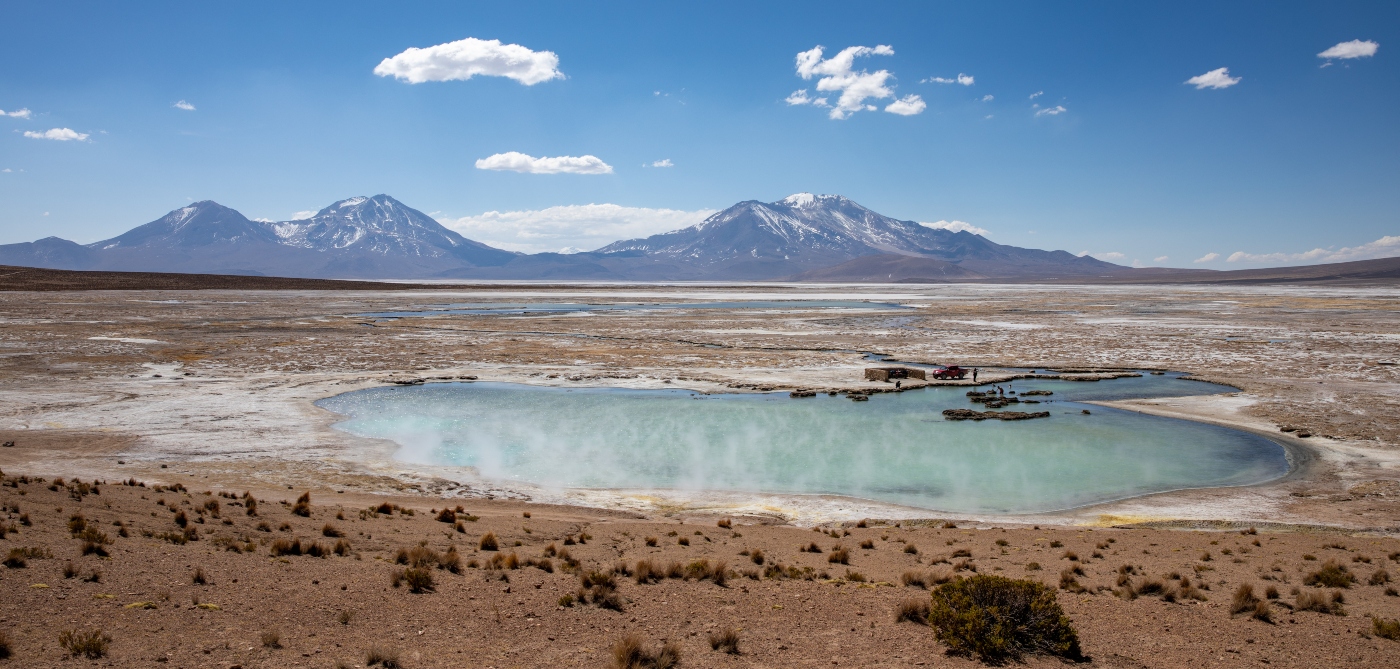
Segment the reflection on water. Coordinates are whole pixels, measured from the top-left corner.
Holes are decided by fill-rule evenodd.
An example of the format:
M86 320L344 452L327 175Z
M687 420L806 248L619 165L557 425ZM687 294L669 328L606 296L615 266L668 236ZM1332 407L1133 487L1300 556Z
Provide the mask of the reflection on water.
M323 400L319 405L351 417L337 426L356 435L391 439L402 445L398 458L417 463L476 467L484 476L561 488L642 488L836 494L952 512L1017 513L1055 510L1173 489L1251 484L1282 476L1289 469L1281 446L1262 437L1219 427L1079 404L1084 399L1202 394L1232 389L1178 379L1178 374L1086 383L1038 379L1012 382L1012 390L1051 390L1054 394L1022 410L1050 410L1051 418L1016 422L950 422L940 419L942 409L969 407L964 388L938 387L875 396L859 404L840 397L790 398L785 394L702 395L681 390L564 389L493 383L453 384L367 389Z
M626 311L652 311L706 309L748 309L788 311L814 309L862 309L893 310L909 308L896 304L851 300L789 300L785 301L733 301L642 303L473 303L428 306L424 309L353 314L358 317L393 318L450 315L512 315Z

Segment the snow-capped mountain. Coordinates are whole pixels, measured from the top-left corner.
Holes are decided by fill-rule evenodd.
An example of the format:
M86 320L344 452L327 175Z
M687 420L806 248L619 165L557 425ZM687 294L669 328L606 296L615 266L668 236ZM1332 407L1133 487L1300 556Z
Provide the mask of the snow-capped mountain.
M366 278L425 278L453 269L504 264L518 255L466 239L423 214L386 195L351 198L334 203L306 220L275 222L249 220L237 211L212 201L196 202L113 238L82 246L56 238L0 247L0 263L70 269L258 274L303 277Z
M731 273L737 278L776 278L843 263L862 256L888 254L934 258L953 263L977 275L1000 276L1035 273L1045 270L1061 273L1086 274L1123 268L1116 265L1059 251L1049 252L1001 245L966 231L955 232L891 218L870 210L843 196L799 193L771 203L744 201L716 214L695 226L642 239L620 241L599 249L596 254L638 253L682 262L706 273Z
M268 275L321 278L422 278L676 280L801 280L834 281L918 280L944 281L1098 275L1132 270L1086 257L1001 245L966 231L955 232L883 216L841 196L799 193L774 202L743 201L691 227L641 239L619 241L591 253L521 255L469 240L387 195L348 198L326 207L308 219L277 222L249 220L238 212L211 201L196 202L114 238L83 246L57 238L0 246L0 264L55 268Z

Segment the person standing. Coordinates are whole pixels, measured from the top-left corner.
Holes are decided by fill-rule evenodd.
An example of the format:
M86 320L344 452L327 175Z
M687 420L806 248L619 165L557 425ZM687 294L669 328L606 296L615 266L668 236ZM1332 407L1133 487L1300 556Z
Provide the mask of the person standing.
M978 373L978 369L974 368L972 372L972 373L974 384L977 383Z

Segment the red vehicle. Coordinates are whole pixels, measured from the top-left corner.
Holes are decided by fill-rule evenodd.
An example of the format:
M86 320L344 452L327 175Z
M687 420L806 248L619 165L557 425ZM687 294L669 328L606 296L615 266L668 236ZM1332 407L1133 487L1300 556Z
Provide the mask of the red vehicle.
M938 380L957 379L962 379L966 376L967 371L955 365L953 366L941 367L929 370L928 374L934 379Z

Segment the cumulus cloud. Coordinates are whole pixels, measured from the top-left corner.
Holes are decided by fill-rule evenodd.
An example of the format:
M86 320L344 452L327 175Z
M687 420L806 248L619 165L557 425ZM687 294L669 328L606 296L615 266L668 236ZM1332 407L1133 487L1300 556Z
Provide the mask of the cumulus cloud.
M922 83L957 84L968 86L972 86L975 82L974 76L959 73L956 78L931 77L920 82Z
M857 111L876 111L877 107L865 101L872 99L885 99L894 97L894 92L887 84L892 75L887 69L873 72L853 70L855 58L876 55L894 55L893 47L886 45L879 45L875 47L855 46L844 49L828 59L822 59L824 47L818 46L798 54L795 60L797 75L806 80L817 78L816 91L821 92L840 93L837 101L828 114L831 119L845 119ZM907 97L886 107L886 111L904 115L921 113L926 106L919 100L915 102ZM798 91L786 100L791 105L826 102L824 98L810 99L804 91Z
M1163 256L1159 256L1153 259L1153 263L1164 263L1170 258L1164 254Z
M906 116L919 114L925 110L927 106L920 96L916 95L908 95L893 102L885 107L884 111L900 115Z
M390 76L415 84L431 81L468 80L477 75L507 77L528 86L565 76L558 69L558 55L549 51L534 51L517 44L503 44L498 40L466 39L423 48L409 48L393 57L384 59L372 71L378 76Z
M828 98L824 97L810 98L806 90L798 90L786 98L785 101L788 105L792 106L810 104L820 107L829 107Z
M1400 256L1400 236L1384 236L1376 240L1353 247L1333 248L1318 248L1300 253L1281 253L1253 254L1240 251L1232 254L1227 258L1227 262L1270 263L1331 263L1394 257Z
M1347 42L1341 42L1317 54L1318 58L1329 59L1353 59L1374 56L1380 45L1374 41L1351 40Z
M1241 81L1241 77L1230 77L1228 68L1222 67L1188 79L1184 84L1194 85L1198 90L1205 89L1223 89L1236 85Z
M1101 260L1118 260L1127 256L1120 252L1104 252L1102 253L1094 253L1089 255Z
M294 213L291 218L292 221L310 219L316 215L317 211L313 210L305 210L303 211L299 211Z
M1028 99L1032 99L1032 100L1044 94L1044 93L1043 89L1042 91L1038 91L1030 95Z
M42 132L30 131L26 131L22 134L28 138L53 140L60 141L86 141L90 135L86 133L80 133L68 128L55 128Z
M1055 116L1067 112L1067 110L1064 106L1058 105L1057 106L1040 109L1035 112L1034 116L1039 117L1048 115Z
M7 112L3 110L0 110L0 116L5 116L24 119L30 119L33 113L27 108L22 108L18 110Z
M993 100L994 100L994 96L990 94L989 94L982 96L981 101L985 102L989 102Z
M1214 261L1220 257L1218 253L1210 252L1192 262L1197 263L1204 263Z
M936 222L919 222L920 225L935 229L947 230L953 232L958 232L965 231L977 235L986 236L990 233L985 229L981 228L962 221L951 221L941 220Z
M609 174L613 172L613 168L597 157L591 155L577 156L542 157L538 158L512 151L493 155L475 162L475 167L482 170L509 171L537 174L556 174L560 173L581 174Z
M491 211L475 216L439 219L440 223L468 237L503 249L530 253L546 251L574 252L580 249L595 249L621 239L644 237L695 225L714 214L714 210L685 211L681 210L629 207L612 204L589 204L550 207L546 209L502 212Z
M194 105L182 99L176 102L172 106L175 108L188 111L193 111L197 108Z
M669 159L663 159L661 160L653 161L650 165L650 167L659 168L669 167L673 167L674 163Z

